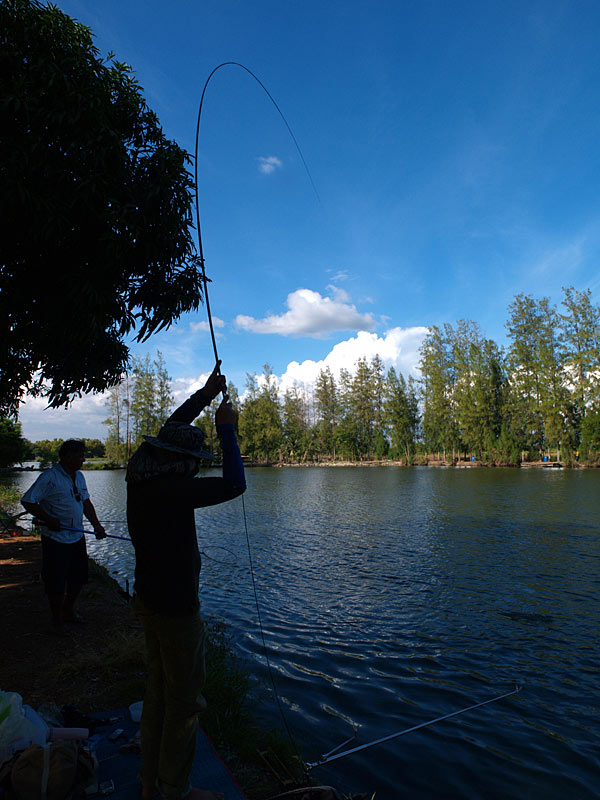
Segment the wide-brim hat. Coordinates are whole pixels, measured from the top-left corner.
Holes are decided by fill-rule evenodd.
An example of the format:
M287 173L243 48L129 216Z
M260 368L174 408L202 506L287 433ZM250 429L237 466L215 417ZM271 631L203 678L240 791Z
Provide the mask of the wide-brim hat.
M200 429L183 422L167 422L156 437L145 435L143 437L147 443L155 447L179 453L199 459L213 459L214 455L204 449L204 434Z

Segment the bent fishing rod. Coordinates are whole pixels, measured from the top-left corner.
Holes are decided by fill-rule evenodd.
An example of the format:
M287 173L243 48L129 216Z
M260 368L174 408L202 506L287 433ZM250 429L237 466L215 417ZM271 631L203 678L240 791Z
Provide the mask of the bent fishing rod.
M216 340L213 324L207 285L209 280L206 275L200 220L198 178L198 160L200 125L205 95L209 84L216 72L225 67L231 66L241 68L256 81L266 94L282 119L293 141L317 198L320 202L319 195L309 169L297 140L285 116L274 98L259 78L249 69L241 63L233 61L228 61L220 64L212 70L205 82L201 95L197 119L195 141L194 168L195 206L196 225L198 241L198 248L207 314L216 365L219 369L220 362L217 349Z

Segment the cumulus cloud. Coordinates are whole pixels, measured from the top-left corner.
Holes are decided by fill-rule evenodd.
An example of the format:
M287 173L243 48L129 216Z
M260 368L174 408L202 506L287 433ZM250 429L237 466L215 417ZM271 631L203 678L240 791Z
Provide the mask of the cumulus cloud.
M295 361L289 362L283 374L275 376L279 395L283 396L288 389L299 386L311 393L318 374L323 370L329 367L335 379L339 379L341 368L345 369L354 374L357 361L361 358L365 358L369 361L376 356L380 356L386 371L391 367L406 377L419 377L419 349L429 328L422 326L416 326L408 328L394 327L385 332L382 336L362 330L355 336L337 343L323 359L318 361L308 359L301 362ZM257 375L257 381L260 387L264 381L262 375ZM247 392L242 392L241 397L243 402Z
M31 441L59 438L95 438L104 439L107 434L107 427L102 424L109 414L106 405L108 393L92 395L87 395L74 399L69 408L51 409L46 408L48 400L38 397L28 397L19 410L19 419L21 423L23 436Z
M209 331L210 329L208 321L200 321L202 322L190 323L190 328L193 332L204 331ZM212 318L214 328L222 328L226 325L223 320L217 317Z
M262 156L258 158L259 170L264 174L269 174L273 173L277 169L281 169L283 165L281 160L275 156L262 157Z
M298 289L288 295L286 303L289 310L281 315L271 315L259 320L245 315L237 315L235 322L239 328L255 333L274 334L285 336L306 336L320 339L331 332L344 330L373 330L376 326L376 321L370 313L362 314L357 311L356 307L348 302L348 295L342 290L336 290L333 297L324 297L318 292L307 289Z
M421 326L408 328L395 327L390 329L382 336L362 330L355 336L336 344L323 360L318 361L306 360L300 363L296 361L290 362L278 382L282 393L296 383L307 385L313 384L321 370L329 368L337 380L343 367L352 373L359 358L370 360L377 355L382 359L386 370L391 367L406 376L418 376L419 348L429 328Z

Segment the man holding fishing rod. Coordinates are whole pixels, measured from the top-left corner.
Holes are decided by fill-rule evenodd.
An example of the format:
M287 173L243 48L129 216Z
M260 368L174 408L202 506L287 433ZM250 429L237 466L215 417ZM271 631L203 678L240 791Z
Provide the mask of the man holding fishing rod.
M203 387L184 402L163 425L157 437L147 437L129 461L127 472L127 520L136 558L133 606L144 627L147 653L147 682L140 728L141 734L142 761L140 774L143 800L151 800L158 791L168 800L218 800L220 793L190 787L190 775L195 753L199 713L205 709L206 703L201 693L205 678L204 657L204 632L198 596L201 559L197 543L194 509L228 501L242 494L246 487L243 465L234 430L236 414L226 394L226 380L217 364ZM222 477L195 478L203 460L214 457L205 450L203 431L190 424L221 392L225 396L214 416L223 456Z
M106 538L106 532L98 519L81 470L85 457L85 445L81 440L68 439L59 448L59 463L41 474L20 500L24 508L40 522L42 527L42 575L51 610L54 633L64 635L63 623L83 622L83 618L75 611L75 604L82 587L88 580L88 564L85 537L83 530L83 514L92 523L97 539Z

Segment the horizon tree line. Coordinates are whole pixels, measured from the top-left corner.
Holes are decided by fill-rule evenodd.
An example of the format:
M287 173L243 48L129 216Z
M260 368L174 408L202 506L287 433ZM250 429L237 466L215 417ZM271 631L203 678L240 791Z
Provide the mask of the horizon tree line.
M514 464L547 456L568 462L600 463L600 308L592 303L590 290L580 292L571 287L564 289L560 309L548 300L518 293L508 307L506 348L485 337L478 323L470 320L430 327L420 347L419 374L405 377L391 366L387 371L380 357L357 359L353 371L343 367L336 378L328 366L320 370L312 387L293 385L280 394L273 368L265 363L262 375L248 374L243 396L231 382L227 391L238 411L238 434L243 454L257 462L361 461L391 459L416 464L428 454L450 461L465 456L489 464ZM112 463L124 463L146 434L155 435L174 407L171 383L161 352L133 360L132 370L108 392L106 456ZM217 399L194 423L205 431L208 446L218 455L218 438L213 424Z

